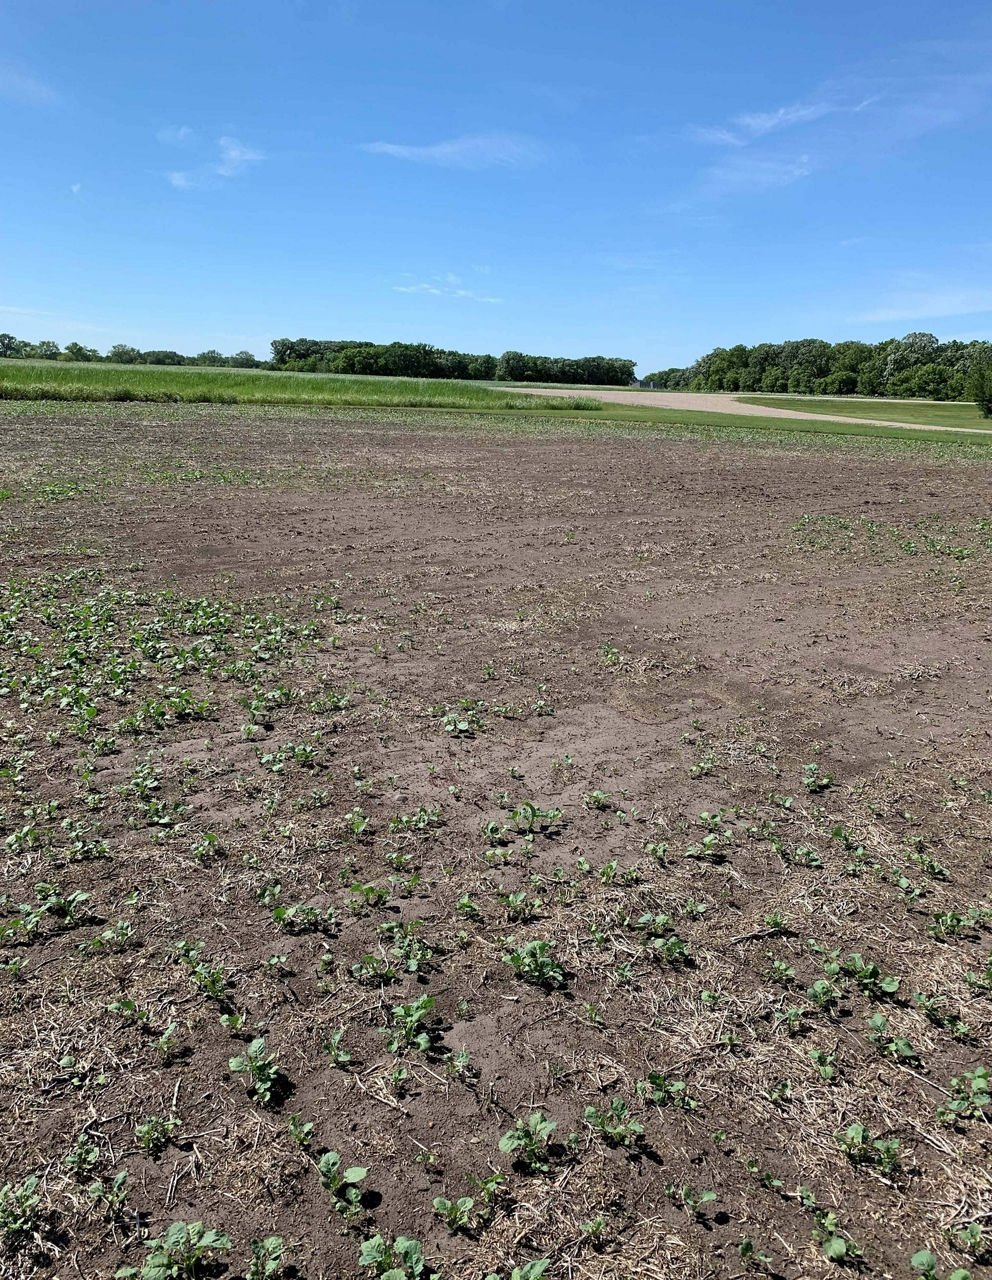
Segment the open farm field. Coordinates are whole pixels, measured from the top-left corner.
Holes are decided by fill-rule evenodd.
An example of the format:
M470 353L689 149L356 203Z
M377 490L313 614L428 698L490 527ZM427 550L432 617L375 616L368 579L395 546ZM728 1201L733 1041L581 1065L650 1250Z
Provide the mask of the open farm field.
M546 1280L804 1280L845 1270L868 1277L992 1277L992 894L992 674L992 526L986 437L820 435L820 423L670 426L462 412L17 402L0 408L0 1275L18 1280L151 1276Z

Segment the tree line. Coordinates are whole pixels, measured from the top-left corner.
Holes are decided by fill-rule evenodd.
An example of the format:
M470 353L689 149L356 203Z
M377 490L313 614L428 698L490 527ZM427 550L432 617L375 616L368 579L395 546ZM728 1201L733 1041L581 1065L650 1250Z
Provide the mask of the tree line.
M69 342L63 350L55 341L45 340L34 343L7 333L0 333L0 358L36 359L69 362L104 362L124 364L209 366L239 368L264 368L266 363L257 360L253 353L245 350L226 356L216 350L210 349L189 357L173 350L142 350L126 344L115 344L103 356L98 350L76 342Z
M773 392L837 396L853 395L942 400L979 400L975 386L988 380L992 359L992 341L940 341L933 334L916 332L872 344L857 341L829 342L811 339L714 349L686 368L671 368L646 375L644 381L663 389L695 391Z
M577 359L531 355L509 350L499 357L444 350L425 343L401 343L379 344L362 340L273 339L271 360L259 361L249 350L227 355L212 349L190 356L171 350L142 350L124 343L115 344L105 354L74 341L62 348L54 341L31 342L0 332L0 357L75 362L105 362L129 365L182 365L307 372L514 382L548 382L627 386L633 381L635 361L596 355Z
M441 349L425 343L403 343L377 344L367 341L296 339L280 338L272 342L272 368L295 371L492 381L576 383L625 386L633 380L635 361L613 357L593 356L579 358L551 357L506 351L499 357L489 354L473 354Z

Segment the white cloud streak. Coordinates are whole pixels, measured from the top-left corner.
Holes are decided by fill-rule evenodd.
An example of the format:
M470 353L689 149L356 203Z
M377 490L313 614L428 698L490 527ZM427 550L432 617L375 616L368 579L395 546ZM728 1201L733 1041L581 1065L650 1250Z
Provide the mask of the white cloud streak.
M771 112L744 113L735 117L733 123L752 137L759 137L776 130L810 122L842 109L827 103L795 104L781 107Z
M893 295L878 307L852 318L853 322L874 323L886 323L981 314L992 314L992 288L939 287L934 289Z
M746 145L746 140L728 128L719 126L712 127L692 125L688 131L690 139L705 145L740 147Z
M987 110L992 99L992 42L960 40L904 45L885 57L863 65L817 87L806 99L768 109L739 112L720 125L689 127L688 138L699 144L724 150L719 162L702 168L688 200L778 189L810 175L876 157L889 159L896 150L930 134L953 128ZM801 152L789 147L787 138L800 128L803 132ZM685 208L686 199L671 208Z
M221 156L219 161L214 167L216 172L223 177L233 177L244 171L250 165L261 161L265 158L263 154L246 146L233 137L226 136L219 139L219 144Z
M757 140L781 130L813 122L825 116L845 111L852 111L861 109L822 101L786 105L771 111L742 113L732 118L729 126L689 126L689 138L704 145L734 147L744 147Z
M212 162L201 165L193 169L168 171L165 176L170 185L179 191L216 186L218 178L229 179L239 176L251 166L265 159L264 154L247 146L234 137L225 136L218 139L219 157ZM159 135L160 141L176 142L177 134L188 129L184 125L180 131L171 131L168 140ZM190 129L186 136L193 135Z
M19 106L36 107L43 107L55 105L60 101L60 95L50 86L36 77L20 72L9 66L0 66L0 98Z
M181 146L191 142L194 137L194 130L187 125L164 127L157 132L156 137L158 141L166 145Z
M381 141L364 144L362 149L370 153L434 166L470 170L476 170L492 167L522 167L540 163L545 157L545 151L536 140L527 136L507 133L489 133L468 135L427 145L408 145Z
M502 303L502 298L482 294L463 287L462 278L448 271L444 274L432 277L430 281L393 286L393 290L401 293L426 295L455 298L490 304Z
M700 191L705 196L719 196L762 192L786 187L808 176L813 170L813 163L808 155L792 157L780 157L749 153L734 153L718 164L708 167L701 176Z

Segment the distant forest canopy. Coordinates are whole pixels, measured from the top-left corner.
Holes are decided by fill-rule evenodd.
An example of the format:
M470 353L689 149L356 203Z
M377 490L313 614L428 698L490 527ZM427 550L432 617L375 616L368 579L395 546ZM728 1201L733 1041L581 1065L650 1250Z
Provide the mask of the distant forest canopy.
M594 355L575 359L530 355L508 350L499 357L487 354L472 354L439 349L425 343L403 343L377 344L365 341L298 339L283 339L272 341L272 368L296 371L493 381L577 383L625 386L632 383L636 361Z
M212 366L238 368L263 368L267 366L247 350L227 356L216 350L210 349L193 356L186 356L171 350L142 350L126 344L115 344L103 356L99 351L76 342L69 342L63 350L55 341L45 340L33 343L8 333L0 333L0 357L22 359L37 359L70 362L106 362L123 364Z
M796 394L879 396L941 400L968 398L966 388L972 369L992 363L992 343L985 341L939 341L933 334L913 332L900 339L892 338L874 345L854 340L834 344L812 339L715 349L686 368L673 368L645 375L643 380L667 390L751 392L784 392Z
M191 357L172 350L142 350L126 344L115 344L103 355L97 350L72 341L63 349L54 341L31 342L0 332L0 357L59 361L106 362L133 365L205 366L288 371L515 382L552 382L628 386L634 378L635 361L597 356L575 359L529 355L509 350L499 357L442 350L425 343L401 343L379 344L361 340L273 339L271 361L260 361L248 350L226 356L213 348Z

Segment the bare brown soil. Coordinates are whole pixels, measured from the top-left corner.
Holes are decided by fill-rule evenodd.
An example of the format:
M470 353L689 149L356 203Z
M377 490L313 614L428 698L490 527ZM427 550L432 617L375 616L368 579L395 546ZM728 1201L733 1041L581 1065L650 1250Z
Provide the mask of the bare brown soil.
M218 414L129 408L111 414L19 415L4 427L0 548L0 833L7 931L0 941L0 1186L39 1177L32 1220L0 1246L3 1277L109 1277L175 1221L201 1221L231 1236L213 1275L245 1275L253 1238L283 1237L286 1277L357 1277L362 1240L413 1236L443 1280L473 1280L549 1258L548 1278L818 1276L844 1264L876 1276L909 1277L917 1249L986 1277L987 1246L962 1243L962 1230L992 1221L990 1110L965 1075L992 1063L990 989L992 527L987 469L923 454L632 438L536 437L405 424L401 415ZM356 1215L338 1213L317 1167L325 1151L368 1169ZM499 1149L500 1137L538 1110L558 1126L536 1168ZM279 1072L268 1100L229 1064L259 1035ZM392 1009L429 995L423 1042L390 1048ZM506 959L531 940L550 941L559 973L520 975ZM127 1168L127 1202L115 1208L86 1188ZM148 1116L179 1121L154 1154L135 1135ZM463 1228L449 1231L431 1202L473 1197ZM863 1123L868 1144L844 1150L837 1135ZM287 1126L314 1124L306 1147ZM596 1124L615 1104L613 1136Z

